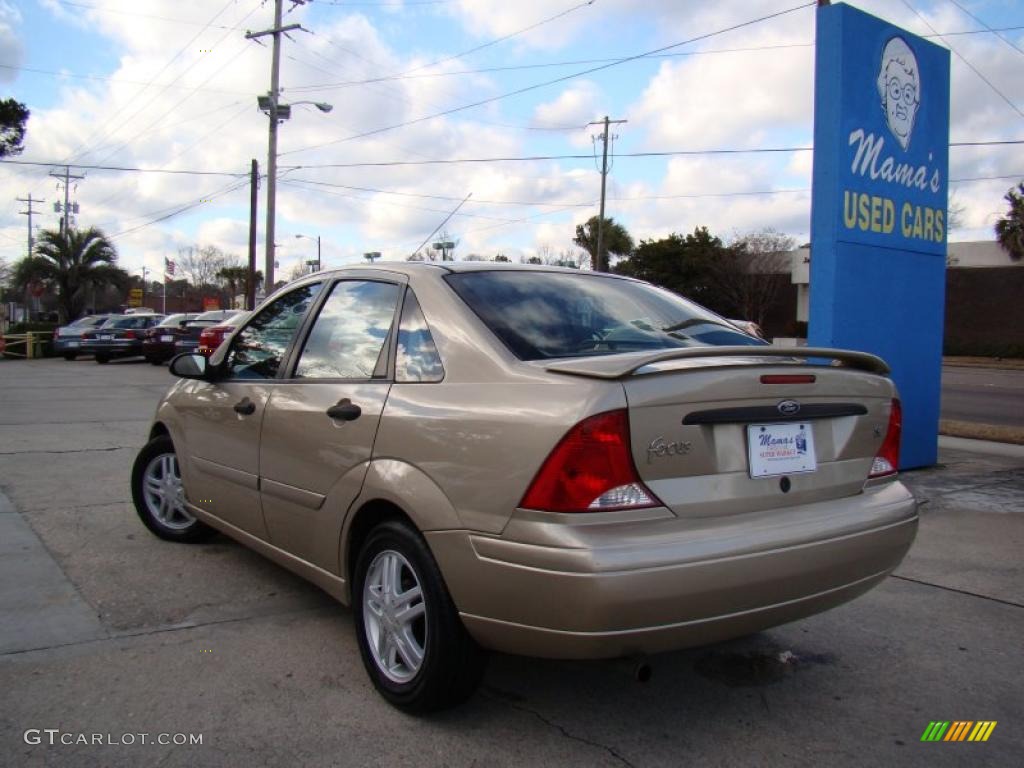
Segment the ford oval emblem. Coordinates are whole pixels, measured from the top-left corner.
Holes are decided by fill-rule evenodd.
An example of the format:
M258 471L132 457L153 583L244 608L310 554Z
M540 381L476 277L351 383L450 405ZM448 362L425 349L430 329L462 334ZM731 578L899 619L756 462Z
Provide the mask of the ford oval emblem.
M791 400L785 400L778 403L777 409L780 414L784 416L794 416L801 410L801 406L798 402Z

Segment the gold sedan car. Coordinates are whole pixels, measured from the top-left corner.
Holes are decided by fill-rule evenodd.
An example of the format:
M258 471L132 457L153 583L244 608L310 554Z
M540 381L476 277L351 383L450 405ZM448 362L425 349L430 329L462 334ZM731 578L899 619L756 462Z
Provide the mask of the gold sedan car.
M170 370L180 378L159 404L149 439L133 466L133 495L140 518L154 534L173 541L198 541L216 529L307 578L352 608L363 661L375 686L389 702L413 712L454 705L472 694L483 672L487 649L561 659L643 655L737 637L825 610L868 591L898 565L914 539L918 522L915 500L897 478L901 421L899 401L883 361L870 355L836 349L775 349L698 305L649 284L621 277L551 268L472 263L381 263L310 275L276 292L207 359L194 354L175 357Z

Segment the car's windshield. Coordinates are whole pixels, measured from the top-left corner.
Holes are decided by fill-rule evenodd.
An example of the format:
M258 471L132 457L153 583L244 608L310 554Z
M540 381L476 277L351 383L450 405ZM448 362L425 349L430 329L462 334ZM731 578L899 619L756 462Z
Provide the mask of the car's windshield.
M68 327L92 327L101 325L107 319L106 316L84 316L70 323Z
M449 274L446 279L456 292L500 339L522 360L614 354L622 352L698 346L761 345L765 343L741 332L722 318L700 306L662 289L640 282L582 274L565 274L537 271L482 271Z

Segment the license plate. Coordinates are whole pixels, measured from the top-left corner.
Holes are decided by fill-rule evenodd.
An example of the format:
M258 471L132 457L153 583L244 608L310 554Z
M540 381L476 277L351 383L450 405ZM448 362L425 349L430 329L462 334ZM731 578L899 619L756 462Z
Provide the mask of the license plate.
M66 343L68 347L79 347L80 342L76 341L70 341Z
M106 335L99 335L98 339L103 340L112 340L113 336L108 334Z
M173 335L164 335L160 337L160 341L163 342L173 342L175 338Z
M810 423L786 423L780 424L748 425L747 429L748 435L748 451L750 474L751 478L771 477L781 475L812 472L816 471L816 458L813 439L813 431Z

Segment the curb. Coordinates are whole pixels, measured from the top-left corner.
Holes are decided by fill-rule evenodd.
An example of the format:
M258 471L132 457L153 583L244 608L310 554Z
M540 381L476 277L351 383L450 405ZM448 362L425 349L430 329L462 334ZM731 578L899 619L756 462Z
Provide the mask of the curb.
M939 427L939 434L951 437L1018 445L1024 445L1024 427L1016 427L952 420L940 420Z
M938 445L940 449L957 450L992 456L997 456L1024 460L1024 445L1019 445L976 439L940 435L938 439Z

